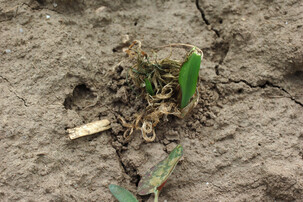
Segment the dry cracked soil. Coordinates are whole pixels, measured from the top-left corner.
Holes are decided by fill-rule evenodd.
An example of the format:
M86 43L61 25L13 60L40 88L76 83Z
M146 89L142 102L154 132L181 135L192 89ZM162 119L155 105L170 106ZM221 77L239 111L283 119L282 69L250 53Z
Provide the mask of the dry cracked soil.
M107 186L112 183L122 185L135 194L138 183L143 174L156 163L161 160L179 143L184 146L184 156L159 196L161 201L303 201L303 1L261 0L247 1L225 0L221 1L165 0L18 0L14 1L0 0L0 201L115 201ZM125 141L122 136L125 129L118 119L119 115L130 121L134 114L143 109L146 103L135 95L127 83L127 66L113 67L127 57L123 51L135 39L142 41L142 48L148 52L156 47L172 43L186 43L195 45L204 51L199 85L200 97L198 105L187 119L171 117L157 125L157 139L151 143L144 142L139 131L135 133L130 141ZM106 132L70 141L65 129L105 118L110 120L112 128ZM184 58L184 50L174 49L174 56ZM137 196L140 201L152 201L152 196Z

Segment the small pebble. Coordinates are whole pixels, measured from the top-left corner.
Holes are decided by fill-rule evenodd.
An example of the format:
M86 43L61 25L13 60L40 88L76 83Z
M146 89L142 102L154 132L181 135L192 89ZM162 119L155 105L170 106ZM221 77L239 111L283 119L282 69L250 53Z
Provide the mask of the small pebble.
M21 27L19 30L20 33L23 33L23 29Z
M55 8L57 7L57 3L54 2L53 5L54 9Z
M209 182L206 182L206 185L209 185Z
M50 15L46 15L46 19L50 19Z
M285 24L287 25L288 23L286 20Z
M178 145L176 143L172 142L170 143L166 146L167 152L169 152L169 153Z
M5 53L9 54L7 53L11 53L11 50L10 49L6 49L5 52Z

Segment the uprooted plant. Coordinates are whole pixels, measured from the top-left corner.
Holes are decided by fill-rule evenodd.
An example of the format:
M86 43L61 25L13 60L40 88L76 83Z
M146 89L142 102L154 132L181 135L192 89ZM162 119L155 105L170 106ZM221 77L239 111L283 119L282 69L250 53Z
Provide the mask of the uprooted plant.
M167 158L163 160L149 170L142 178L139 183L137 191L139 195L146 195L154 192L154 202L158 202L158 198L161 191L167 181L169 176L171 175L177 164L183 155L183 148L181 145L177 145ZM121 202L136 202L138 201L134 195L127 190L120 186L111 184L109 188L112 194Z
M202 51L198 48L194 46L186 44L171 44L163 47L188 47L192 48L183 61L183 62L173 60L168 57L161 60L157 60L157 53L155 52L152 58L148 54L141 50L141 43L138 41L134 41L127 51L126 51L133 65L128 71L128 75L131 79L131 85L134 85L137 89L141 89L142 96L146 99L148 106L143 111L136 115L132 123L127 123L121 116L120 118L124 127L128 127L124 134L124 138L129 138L135 129L140 129L141 130L143 138L148 142L154 141L156 136L155 129L156 125L160 122L161 118L166 115L173 115L183 119L197 104L199 96L197 88L196 89L200 66L203 55Z

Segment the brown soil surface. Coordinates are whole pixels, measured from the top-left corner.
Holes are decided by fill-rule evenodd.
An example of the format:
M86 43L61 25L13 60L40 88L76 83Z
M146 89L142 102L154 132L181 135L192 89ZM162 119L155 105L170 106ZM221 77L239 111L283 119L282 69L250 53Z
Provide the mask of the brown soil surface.
M147 169L165 157L177 143L184 146L184 157L165 186L160 196L161 201L303 201L303 2L299 0L212 1L204 0L199 2L179 0L130 0L126 1L110 0L20 0L16 1L0 0L0 201L114 201L107 186L112 183L122 185L135 194L138 182ZM126 34L131 40L142 40L143 48L148 51L155 47L172 43L189 43L197 46L205 52L200 73L200 101L190 117L183 120L169 116L167 121L157 125L157 139L152 143L144 142L139 131L135 133L131 141L125 142L122 137L124 129L118 119L119 114L130 122L132 115L144 108L145 103L133 93L126 82L126 66L112 68L127 56L121 51L131 43L121 41ZM112 122L112 129L105 132L71 141L66 134L66 129L96 120L106 118ZM179 58L184 56L184 51L178 49L173 53ZM152 196L138 197L142 201L152 200Z

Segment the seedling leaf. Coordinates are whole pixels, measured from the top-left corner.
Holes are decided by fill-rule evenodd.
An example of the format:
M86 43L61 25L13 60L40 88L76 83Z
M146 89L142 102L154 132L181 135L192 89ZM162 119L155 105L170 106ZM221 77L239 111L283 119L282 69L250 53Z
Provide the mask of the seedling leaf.
M154 94L154 93L151 82L146 78L144 81L145 83L146 90L152 97Z
M194 94L196 90L197 80L198 80L199 72L201 61L201 54L194 48L193 48L187 59L183 64L180 71L179 76L179 82L181 89L182 95L181 104L181 108L184 108L188 103L191 98Z
M119 202L138 202L138 201L134 195L127 190L122 187L117 185L112 184L108 186L110 187L109 188L111 192Z
M169 155L168 157L160 162L149 170L143 177L139 183L138 188L138 194L141 195L146 195L150 193L156 192L161 190L168 178L170 176L181 157L182 157L183 153L183 147L179 144Z

